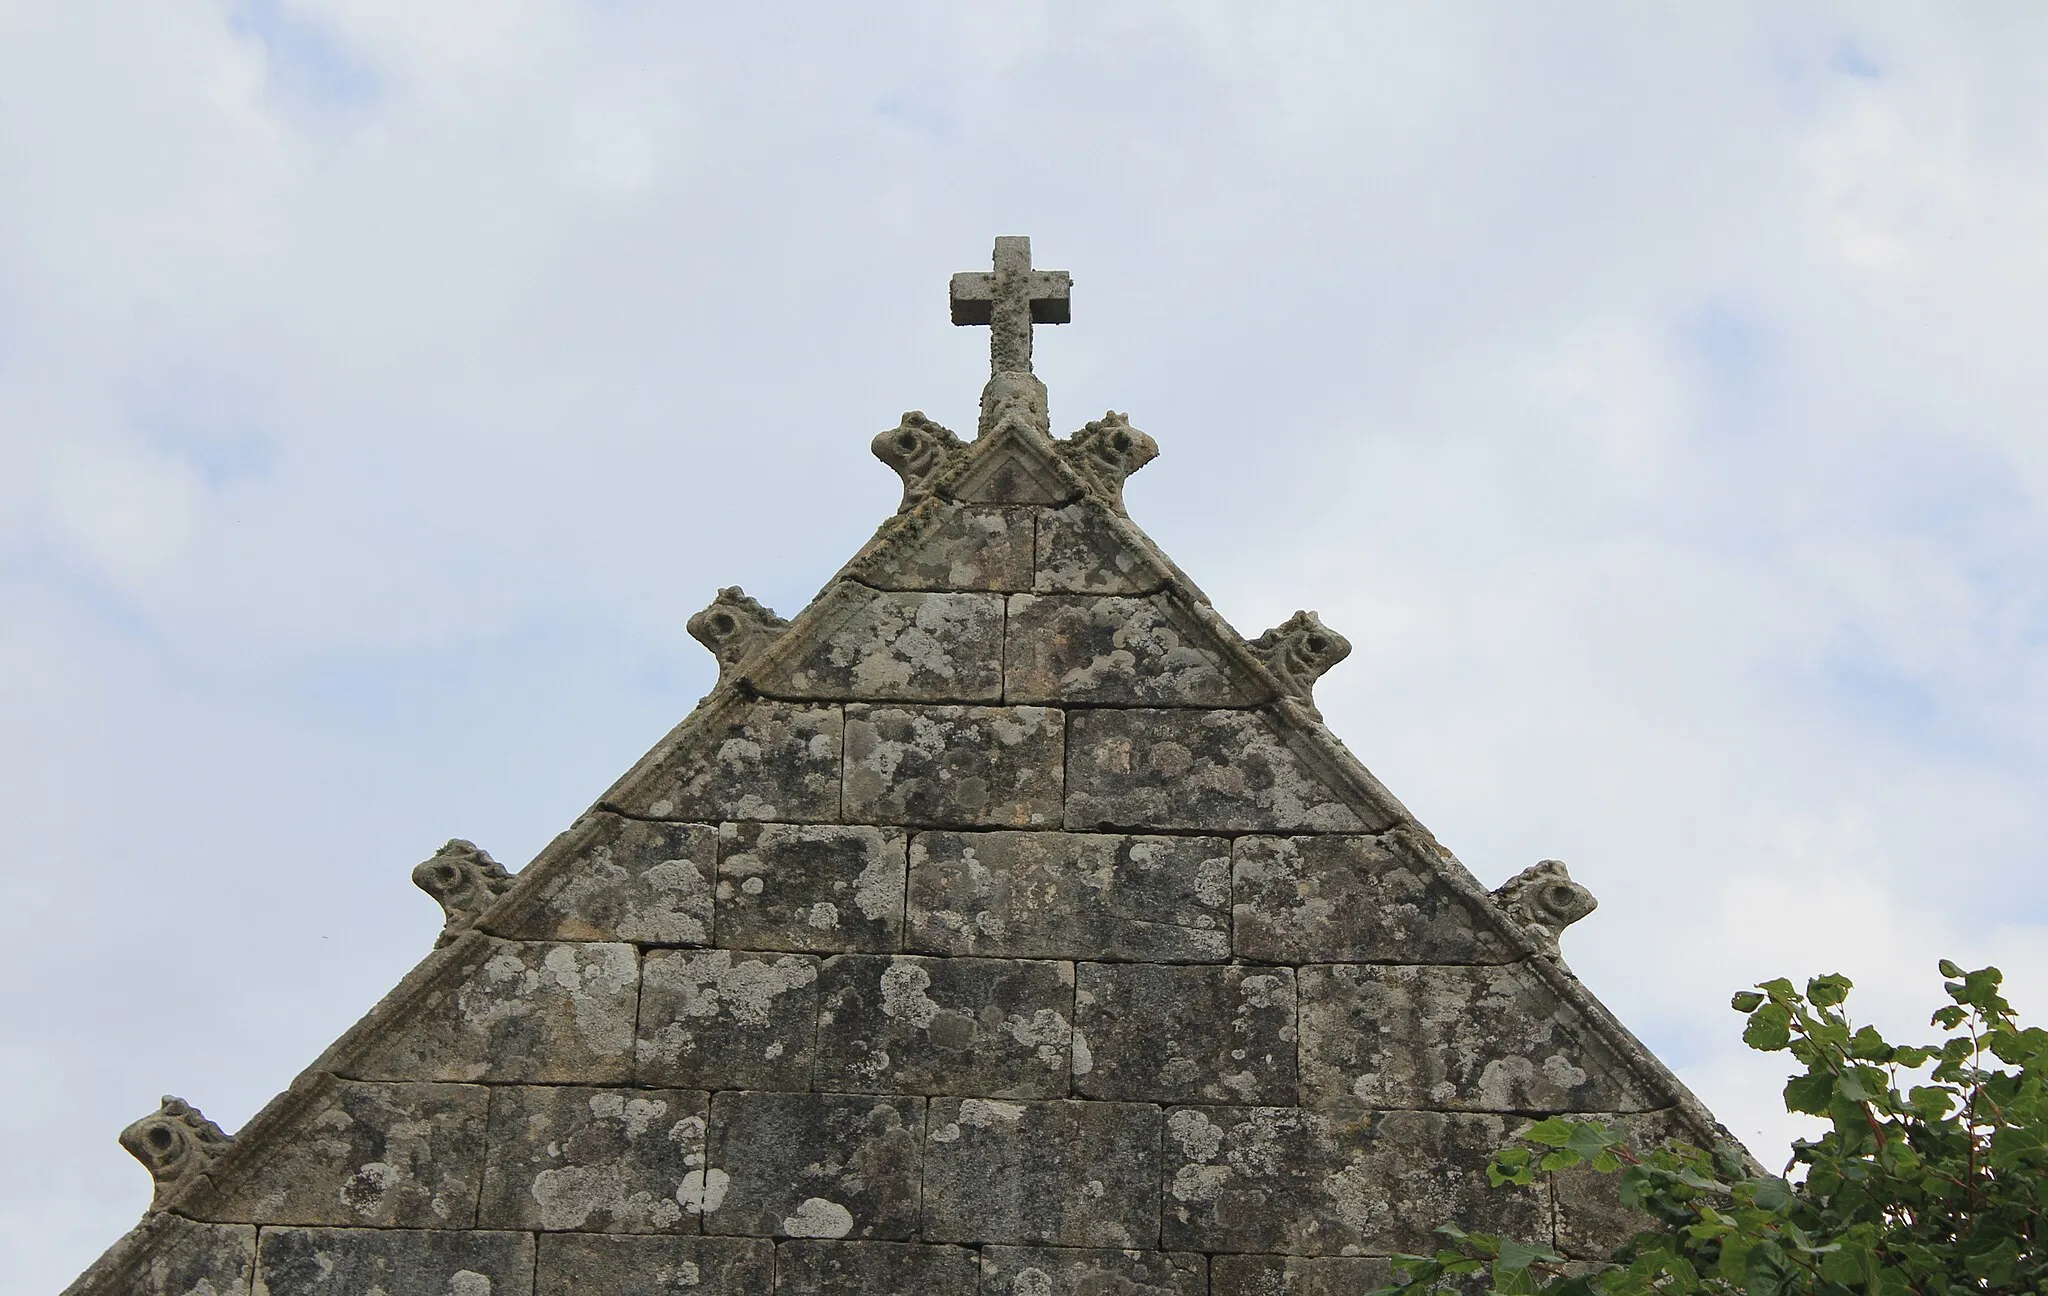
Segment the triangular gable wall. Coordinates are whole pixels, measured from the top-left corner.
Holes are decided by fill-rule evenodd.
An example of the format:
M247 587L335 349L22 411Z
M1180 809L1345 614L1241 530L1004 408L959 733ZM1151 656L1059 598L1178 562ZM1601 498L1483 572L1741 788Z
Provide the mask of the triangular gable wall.
M1445 1218L1598 1255L1629 1223L1588 1184L1555 1201L1486 1188L1482 1166L1513 1127L1548 1112L1597 1112L1700 1142L1718 1136L1707 1112L1562 966L1555 934L1592 902L1553 865L1488 894L1321 724L1309 688L1349 647L1308 614L1248 643L1123 513L1121 481L1157 449L1115 415L1055 443L1033 415L1029 393L972 445L914 414L875 442L905 479L905 504L806 610L787 623L732 589L691 622L722 666L715 692L515 878L458 842L415 874L450 911L445 943L226 1146L173 1108L124 1135L157 1162L158 1205L72 1292L453 1295L693 1291L1337 1293L1380 1283L1390 1251L1426 1249Z

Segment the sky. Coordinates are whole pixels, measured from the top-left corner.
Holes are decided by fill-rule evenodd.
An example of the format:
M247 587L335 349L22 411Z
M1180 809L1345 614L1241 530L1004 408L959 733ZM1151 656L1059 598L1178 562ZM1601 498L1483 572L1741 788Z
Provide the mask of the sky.
M441 916L408 872L452 836L520 866L709 691L716 671L683 622L729 583L792 615L895 507L900 484L866 447L907 408L971 432L988 335L947 323L947 275L986 266L995 234L1031 235L1038 264L1073 272L1073 324L1037 331L1056 431L1123 410L1164 452L1128 485L1130 511L1248 636L1310 607L1356 646L1317 689L1331 727L1489 887L1539 859L1562 858L1602 904L1563 939L1570 966L1768 1163L1801 1128L1776 1109L1787 1060L1746 1052L1728 994L1763 977L1847 973L1858 1018L1912 1036L1941 998L1936 959L2002 966L2023 1014L2048 1019L2048 433L2048 11L2027 5L1081 3L689 6L640 0L0 0L0 857L13 985L0 1010L0 1135L18 1172L0 1178L0 1289L55 1292L137 1219L150 1183L114 1135L174 1092L234 1130L430 950Z

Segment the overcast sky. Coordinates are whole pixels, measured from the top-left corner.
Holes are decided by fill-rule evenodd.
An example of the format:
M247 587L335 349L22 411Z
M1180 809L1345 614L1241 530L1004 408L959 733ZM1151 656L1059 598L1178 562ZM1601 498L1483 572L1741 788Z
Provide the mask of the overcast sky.
M12 973L0 1049L0 1289L54 1292L137 1218L150 1185L114 1134L173 1092L235 1129L430 949L440 915L408 870L453 835L520 866L693 705L715 673L683 621L729 583L791 615L894 507L900 486L866 444L910 407L971 432L987 332L947 324L948 273L986 267L994 234L1030 234L1039 265L1072 270L1074 323L1038 337L1057 430L1124 409L1164 450L1129 486L1130 510L1247 635L1311 607L1357 646L1318 690L1332 727L1489 887L1540 858L1563 858L1602 902L1563 942L1573 968L1771 1163L1784 1157L1783 1059L1746 1055L1727 994L1761 977L1841 970L1885 1027L1916 1031L1939 996L1936 958L2004 966L2024 1011L2048 1019L2048 434L2048 13L2033 5L682 5L633 0L0 0L0 806Z

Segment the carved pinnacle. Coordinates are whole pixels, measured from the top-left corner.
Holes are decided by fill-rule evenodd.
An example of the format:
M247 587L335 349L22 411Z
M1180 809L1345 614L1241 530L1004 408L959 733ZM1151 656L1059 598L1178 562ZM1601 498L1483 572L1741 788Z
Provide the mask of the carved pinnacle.
M165 1095L158 1111L127 1126L118 1136L120 1144L148 1169L156 1185L150 1211L159 1210L232 1144L233 1139L191 1105L178 1097Z
M1062 455L1081 476L1105 496L1119 514L1125 513L1122 491L1124 480L1158 456L1158 445L1148 434L1131 426L1126 415L1110 410L1099 420L1091 421L1058 446Z
M714 654L719 664L719 681L722 685L734 670L757 649L776 638L790 624L736 586L720 589L712 603L689 619L686 627L689 633Z
M953 432L926 417L921 411L905 412L896 428L878 434L871 443L872 452L883 462L895 470L904 482L904 493L899 512L908 509L929 492L932 482L940 475L963 444Z
M484 851L464 839L451 839L431 858L417 865L412 874L413 882L439 902L445 913L444 927L436 942L436 949L448 945L471 928L486 909L510 886L512 879L505 869Z
M1599 904L1588 888L1572 880L1564 863L1556 860L1545 860L1522 871L1492 893L1504 910L1534 936L1547 955L1559 956L1559 936L1566 927L1593 912Z
M1322 624L1316 613L1303 610L1296 613L1281 625L1267 631L1249 644L1251 649L1278 678L1288 694L1315 711L1312 693L1315 682L1325 673L1348 656L1352 649L1351 641Z

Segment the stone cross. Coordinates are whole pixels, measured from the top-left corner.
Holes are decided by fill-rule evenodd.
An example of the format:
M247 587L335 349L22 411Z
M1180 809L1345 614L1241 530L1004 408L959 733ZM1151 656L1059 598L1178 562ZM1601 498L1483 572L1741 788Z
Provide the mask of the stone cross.
M964 272L953 275L950 282L951 319L955 325L990 325L992 373L1032 372L1032 325L1069 323L1071 278L1068 272L1032 269L1029 238L1003 235L995 240L992 272Z

